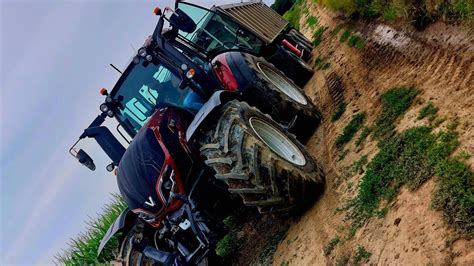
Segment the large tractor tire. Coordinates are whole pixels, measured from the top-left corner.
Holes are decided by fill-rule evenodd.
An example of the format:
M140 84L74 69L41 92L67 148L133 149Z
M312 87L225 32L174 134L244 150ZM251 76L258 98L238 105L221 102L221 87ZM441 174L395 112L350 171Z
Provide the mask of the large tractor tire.
M263 112L271 115L277 122L287 123L294 122L288 130L297 136L299 141L305 143L312 135L321 122L321 113L312 102L299 87L274 66L263 59L249 55L245 55L245 61L254 74L251 91L246 93L245 99L251 106L256 106ZM296 117L296 121L292 121Z
M270 56L267 60L280 70L297 85L301 88L305 86L312 77L314 72L311 66L302 59L291 52L280 46L276 49L275 53Z
M215 170L217 179L224 181L229 187L229 192L240 195L245 205L257 207L261 213L272 213L286 215L298 215L314 202L324 186L324 176L321 169L302 144L269 117L246 103L234 100L222 106L221 115L214 130L209 130L200 142L201 146L200 150L202 155L206 157L205 163Z

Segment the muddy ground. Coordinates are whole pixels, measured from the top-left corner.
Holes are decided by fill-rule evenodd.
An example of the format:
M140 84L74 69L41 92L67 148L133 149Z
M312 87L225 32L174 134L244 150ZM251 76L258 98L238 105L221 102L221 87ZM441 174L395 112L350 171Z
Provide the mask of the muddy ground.
M418 111L429 101L439 108L438 117L446 118L438 128L445 128L450 121L459 121L458 131L461 144L458 150L465 150L474 155L474 37L465 27L435 23L422 32L416 32L403 25L388 25L377 23L347 22L341 15L309 3L309 14L318 18L318 26L327 27L322 43L313 51L314 58L319 57L330 63L329 68L317 71L305 89L306 93L323 112L323 123L306 145L325 170L327 183L325 191L321 198L304 216L292 221L269 223L267 217L260 221L256 220L249 224L247 231L258 230L264 232L263 236L253 236L255 241L266 242L261 239L290 227L273 255L273 265L335 265L348 259L351 265L358 246L362 246L372 254L364 263L378 265L474 265L474 241L461 238L442 220L442 213L431 208L431 197L435 187L436 177L432 178L419 189L413 192L403 187L384 218L373 218L355 233L353 239L340 241L328 255L324 255L324 249L335 236L344 236L350 223L344 221L344 213L334 211L357 192L357 186L363 173L357 173L337 186L334 181L346 168L365 155L370 159L378 152L377 142L370 137L359 147L355 146L354 139L346 145L348 153L341 159L340 152L335 147L335 140L354 113L362 111L367 112L366 125L372 125L380 110L380 95L390 88L401 86L415 86L419 92L416 102L397 124L398 132L417 125L427 124L426 120L417 120ZM253 262L257 264L268 264L271 262L255 260L261 254L257 250L265 244L243 248L238 264L246 265ZM341 32L349 28L351 33L361 37L364 44L363 48L350 47L339 41ZM340 102L347 102L347 109L339 120L332 122L331 117ZM315 29L305 25L307 16L302 16L300 29L309 39ZM465 161L474 170L474 156ZM338 33L329 34L339 27L344 29Z

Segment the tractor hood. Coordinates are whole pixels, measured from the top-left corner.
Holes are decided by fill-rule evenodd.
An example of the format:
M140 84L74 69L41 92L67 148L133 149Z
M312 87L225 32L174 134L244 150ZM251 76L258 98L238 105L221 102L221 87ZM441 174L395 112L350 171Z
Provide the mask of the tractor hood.
M157 183L165 161L165 156L156 138L152 129L148 128L143 128L137 134L134 139L125 152L121 160L118 168L117 181L119 189L125 201L131 210L141 209L152 214L158 213L162 209L163 204L158 197L157 192Z

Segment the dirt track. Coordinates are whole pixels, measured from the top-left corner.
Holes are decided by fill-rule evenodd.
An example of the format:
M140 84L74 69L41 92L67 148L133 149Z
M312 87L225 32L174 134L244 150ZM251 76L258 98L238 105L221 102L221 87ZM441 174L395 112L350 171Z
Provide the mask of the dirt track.
M449 121L459 120L458 131L461 144L459 148L474 154L474 37L466 33L465 28L436 23L422 32L408 33L395 25L390 26L378 24L345 24L344 26L363 38L366 47L359 49L338 41L340 35L332 36L328 33L343 22L333 12L311 5L309 9L312 15L318 17L319 25L328 27L322 43L313 52L315 57L325 57L331 64L327 70L317 72L304 90L323 111L324 122L308 143L308 147L324 167L327 177L327 185L325 193L315 206L291 226L286 237L280 244L274 255L274 265L333 265L344 256L353 257L358 245L362 245L373 254L366 263L386 265L408 265L447 264L474 265L474 241L457 238L444 222L441 213L431 208L431 195L434 191L436 176L413 193L404 187L390 207L387 215L381 219L374 218L361 228L351 240L343 241L326 257L322 250L335 235L343 236L349 224L343 221L344 214L334 212L346 200L355 194L362 173L354 175L340 185L335 187L334 180L345 168L366 154L370 160L378 150L376 143L370 136L360 148L356 148L353 141L346 145L349 151L342 161L337 161L339 153L335 146L335 140L355 112L363 111L367 113L366 125L371 125L380 111L379 97L384 91L397 86L415 86L419 92L418 100L397 125L398 131L428 122L416 119L418 112L427 101L431 101L440 109L438 115L447 119L439 127L444 128ZM341 101L348 103L346 112L337 122L331 122L331 116ZM313 30L303 27L302 31L310 38ZM474 155L466 162L474 170ZM304 16L300 24L306 23Z

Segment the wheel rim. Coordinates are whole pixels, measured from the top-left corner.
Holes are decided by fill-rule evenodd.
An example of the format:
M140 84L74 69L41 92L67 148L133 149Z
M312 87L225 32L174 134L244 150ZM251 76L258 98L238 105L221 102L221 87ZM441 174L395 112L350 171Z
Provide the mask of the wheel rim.
M293 100L303 105L307 105L307 100L298 87L280 74L269 67L265 64L258 62L257 65L260 70L264 75L267 79L269 81L282 92Z
M303 154L296 144L286 136L283 132L260 118L253 117L248 120L253 130L264 143L274 152L284 159L292 163L293 164L301 166L306 164L306 160Z

